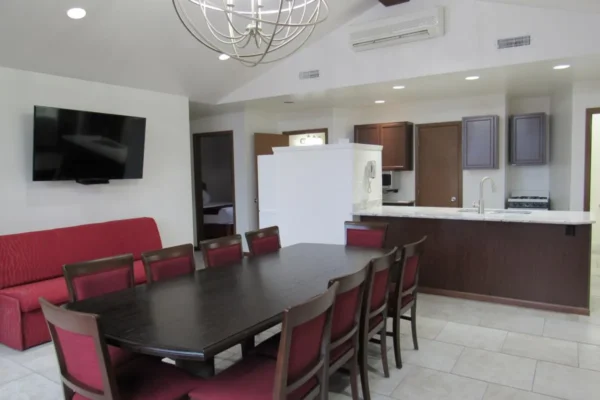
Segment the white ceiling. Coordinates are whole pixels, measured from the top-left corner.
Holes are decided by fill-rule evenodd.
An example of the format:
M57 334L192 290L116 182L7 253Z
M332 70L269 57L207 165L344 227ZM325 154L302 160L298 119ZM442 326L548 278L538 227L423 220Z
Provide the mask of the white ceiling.
M419 101L502 93L510 97L546 96L577 81L600 79L600 55L581 58L553 60L505 67L431 76L407 80L341 88L315 93L311 93L295 96L287 96L249 101L243 104L231 104L220 106L203 107L196 104L190 110L191 114L196 117L246 108L274 112L291 112L309 109L329 107L345 108L375 106L375 100L385 100L387 104L398 104ZM554 65L570 64L571 68L564 70L553 70ZM480 76L480 80L466 81L465 77L475 75ZM391 89L395 85L404 85L406 89L400 90ZM293 101L295 104L285 104L284 101Z
M535 7L544 8L553 8L584 12L600 12L600 1L596 0L480 0L478 1L501 3Z
M178 20L170 0L0 0L0 66L20 69L187 96L194 102L215 103L223 96L242 84L265 72L268 67L247 68L232 60L224 62L218 60L216 55L194 40ZM327 0L330 7L330 18L314 30L313 41L368 9L378 4L378 0ZM67 8L81 7L87 10L87 17L77 22L66 17Z

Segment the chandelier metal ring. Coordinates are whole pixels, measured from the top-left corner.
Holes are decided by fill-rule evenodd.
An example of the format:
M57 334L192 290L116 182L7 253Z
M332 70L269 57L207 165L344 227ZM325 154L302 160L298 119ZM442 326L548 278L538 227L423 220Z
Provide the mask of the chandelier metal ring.
M266 64L281 60L295 53L308 41L316 26L327 18L329 10L326 0L171 0L177 15L188 32L198 41L211 50L237 60L246 66L253 67L260 64Z

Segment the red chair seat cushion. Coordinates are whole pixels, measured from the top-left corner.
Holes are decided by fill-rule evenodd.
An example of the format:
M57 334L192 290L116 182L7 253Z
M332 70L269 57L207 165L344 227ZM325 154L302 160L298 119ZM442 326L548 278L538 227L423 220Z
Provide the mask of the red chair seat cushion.
M369 331L370 331L376 327L379 323L383 321L383 315L380 314L372 318L371 319L369 322Z
M191 376L185 372L171 365L163 363L159 360L147 357L139 357L118 367L116 371L117 385L119 389L120 398L130 400L167 400L185 398L185 395L194 389L202 387L203 383L200 379ZM72 398L75 400L90 400L81 395L77 394Z
M187 256L172 258L153 262L149 265L152 271L152 276L154 281L159 281L173 278L179 276L193 273L194 269L191 264L193 264Z
M352 246L374 248L382 248L384 243L385 232L384 230L370 229L347 229L347 245Z
M271 359L258 357L253 357L236 364L210 380L206 381L196 389L189 393L190 398L194 400L231 400L235 399L254 400L272 400L274 385L276 361ZM294 392L287 396L287 400L300 400L317 385L317 379L313 378Z
M134 282L131 282L130 271L127 267L122 267L95 273L73 277L72 281L75 291L77 299L81 300L96 297L115 292L125 290L134 286Z
M242 257L242 250L240 244L236 244L230 246L222 247L208 250L206 257L208 261L208 265L205 267L217 267L226 265L241 261Z
M38 298L43 297L54 305L61 305L68 302L68 293L64 276L57 278L31 283L20 286L13 287L0 290L0 295L11 297L15 299L19 302L21 312L25 313L35 311L41 309Z
M252 243L253 253L255 255L262 255L270 253L277 252L280 248L279 240L278 236L267 236L260 238L255 238Z
M138 260L134 261L134 281L136 285L146 283L146 275L144 266L142 260Z
M352 339L350 339L342 344L335 348L330 351L330 364L332 364L353 348Z

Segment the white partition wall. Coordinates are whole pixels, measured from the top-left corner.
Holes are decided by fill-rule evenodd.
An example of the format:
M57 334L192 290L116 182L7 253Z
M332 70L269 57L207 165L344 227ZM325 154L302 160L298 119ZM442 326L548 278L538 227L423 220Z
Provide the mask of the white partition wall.
M259 174L260 226L276 225L280 227L282 245L287 246L299 243L312 243L345 244L343 222L353 219L353 211L358 208L381 206L382 195L381 188L381 146L354 144L333 145L306 147L286 147L274 148L274 155L259 157L258 170ZM374 176L368 173L367 165L370 161L374 162Z

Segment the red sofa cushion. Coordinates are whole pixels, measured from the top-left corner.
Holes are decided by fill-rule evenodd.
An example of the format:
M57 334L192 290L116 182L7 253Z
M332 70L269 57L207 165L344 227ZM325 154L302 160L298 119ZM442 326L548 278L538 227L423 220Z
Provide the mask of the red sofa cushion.
M160 249L162 245L157 226L154 220L150 218L138 218L115 221L49 230L0 236L0 289L16 286L57 277L62 275L62 265L129 253L133 253L136 260L140 260L140 254L145 251Z
M7 296L17 299L19 303L21 312L25 313L35 311L40 309L39 298L43 297L53 304L57 305L61 305L68 302L68 291L66 285L65 277L60 277L52 279L0 290L0 296Z
M134 261L134 281L136 285L146 283L146 274L144 266L142 260L138 260Z

